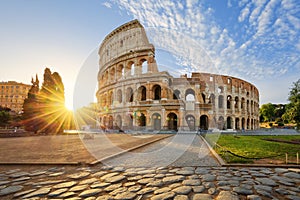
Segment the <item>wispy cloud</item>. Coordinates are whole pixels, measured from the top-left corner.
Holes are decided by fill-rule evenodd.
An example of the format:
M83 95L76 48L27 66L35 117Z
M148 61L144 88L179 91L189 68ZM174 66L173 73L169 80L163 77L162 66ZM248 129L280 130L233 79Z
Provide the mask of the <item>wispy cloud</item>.
M217 23L214 8L209 6L202 1L190 0L184 2L144 0L111 0L111 2L117 5L135 18L139 19L146 29L148 35L150 40L156 47L172 52L176 57L176 61L180 64L184 66L186 71L200 71L227 74L243 78L259 79L268 76L279 76L287 73L290 68L298 68L300 64L298 57L299 53L300 21L299 17L300 9L298 0L241 0L237 5L228 0L227 5L230 9L234 7L238 8L240 12L235 22L242 36L238 38L233 36L233 30Z

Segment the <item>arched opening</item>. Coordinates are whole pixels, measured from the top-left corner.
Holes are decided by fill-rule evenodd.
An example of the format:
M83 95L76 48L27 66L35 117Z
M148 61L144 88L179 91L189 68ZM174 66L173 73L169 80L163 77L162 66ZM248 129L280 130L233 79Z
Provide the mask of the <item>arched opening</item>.
M173 93L173 98L174 100L179 99L180 99L180 91L179 90L175 90Z
M167 116L168 126L168 130L173 130L177 131L177 115L174 113L169 113Z
M242 126L242 130L245 130L245 118L242 118L242 125L241 123Z
M209 103L213 105L215 105L215 95L213 94L211 94L209 98Z
M108 124L107 128L109 129L113 129L113 116L109 116L108 120Z
M225 129L225 126L224 119L221 115L218 120L218 129L223 130Z
M139 100L141 101L145 101L146 99L146 87L144 86L140 86L138 90L139 96Z
M192 115L187 115L186 117L186 121L190 130L193 131L197 130L195 128L195 117Z
M204 130L208 130L209 126L209 121L207 120L209 120L207 115L202 115L200 118L200 129Z
M133 89L130 87L128 87L126 91L126 98L127 102L133 102Z
M235 128L236 130L240 130L240 120L241 119L237 118L235 120Z
M121 89L118 89L117 92L117 101L120 103L122 103L122 93Z
M235 109L238 110L239 100L239 99L236 95L235 99L234 104Z
M232 129L232 118L231 117L227 117L227 129Z
M223 108L224 100L224 99L223 95L219 95L218 102L218 106L221 110Z
M188 101L195 101L195 91L192 89L190 88L186 90L185 95L185 100Z
M153 130L160 130L161 128L161 115L157 113L154 113L152 116L153 126Z
M250 119L248 117L247 122L247 130L251 129L250 128Z
M116 128L120 130L122 129L122 119L120 115L117 115L116 120L116 125L117 127Z
M231 102L232 98L229 94L227 97L227 109L231 109Z
M138 118L138 126L142 127L146 126L146 117L144 113L141 113L139 117Z
M203 103L206 103L206 96L203 92L201 95L202 97Z
M154 100L160 100L161 98L161 86L159 85L155 85L154 84L153 89Z

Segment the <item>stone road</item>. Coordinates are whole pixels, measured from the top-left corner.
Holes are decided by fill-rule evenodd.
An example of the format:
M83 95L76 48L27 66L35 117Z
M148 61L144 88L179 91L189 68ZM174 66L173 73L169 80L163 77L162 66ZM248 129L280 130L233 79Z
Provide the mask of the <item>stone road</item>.
M300 173L299 169L274 168L262 168L214 167L160 167L138 168L110 167L97 165L92 167L79 167L69 168L59 167L30 170L24 170L24 168L7 170L0 172L0 199L90 199L88 200L97 199L101 200L106 199L153 199L151 200L172 199L180 200L191 199L195 200L202 199L232 200L239 199L291 199L295 200L300 199Z
M151 167L180 166L178 167L187 166L217 166L221 165L218 162L211 154L208 147L200 137L194 134L177 134L177 135L167 138L125 154L121 155L109 160L103 162L107 165L111 166L138 167Z

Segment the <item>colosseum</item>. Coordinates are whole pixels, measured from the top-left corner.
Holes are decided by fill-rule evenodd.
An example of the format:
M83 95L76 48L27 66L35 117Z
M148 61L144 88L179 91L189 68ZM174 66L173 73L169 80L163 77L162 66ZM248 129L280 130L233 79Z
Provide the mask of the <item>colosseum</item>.
M257 88L249 82L234 77L200 72L192 72L190 77L184 74L177 77L171 76L168 71L159 71L155 58L155 49L153 45L149 43L145 30L138 20L133 20L117 28L107 35L100 46L99 53L99 57L98 90L96 94L99 107L98 119L100 126L106 129L129 131L175 131L220 130L251 130L259 128L259 93Z

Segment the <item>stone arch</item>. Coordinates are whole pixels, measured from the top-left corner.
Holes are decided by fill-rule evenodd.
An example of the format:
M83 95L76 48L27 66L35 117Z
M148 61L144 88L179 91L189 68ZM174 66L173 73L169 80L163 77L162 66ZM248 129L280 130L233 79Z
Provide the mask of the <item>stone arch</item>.
M126 90L126 102L133 102L133 89L130 87L129 86Z
M218 129L223 130L225 129L225 125L224 118L223 116L220 116L218 120Z
M154 113L152 116L152 124L153 130L161 130L161 115L158 113Z
M120 115L117 115L116 118L116 125L117 127L116 128L120 130L121 128L122 130L122 119Z
M173 93L173 98L174 100L179 99L180 99L180 92L177 88Z
M120 103L122 103L122 91L123 90L119 89L118 88L117 93L116 99L117 98L116 100Z
M153 99L156 100L160 100L161 98L161 86L157 84L155 85L154 85L152 89L153 93Z
M145 101L146 100L146 96L147 90L145 86L140 86L138 89L138 94L140 102L141 101Z
M231 109L231 104L232 98L229 94L227 97L227 109Z
M218 108L222 109L224 106L224 96L223 95L219 95L218 100Z
M195 91L192 89L190 88L186 90L185 93L185 100L188 101L195 101Z
M200 120L200 129L204 130L208 130L209 126L209 119L207 115L201 115Z
M192 115L190 114L185 117L185 118L190 131L195 131L196 130L195 123L195 117Z
M177 123L177 115L174 113L172 112L167 115L168 126L168 130L173 130L177 131L178 124Z
M232 129L232 118L229 116L228 116L226 121L227 129Z

